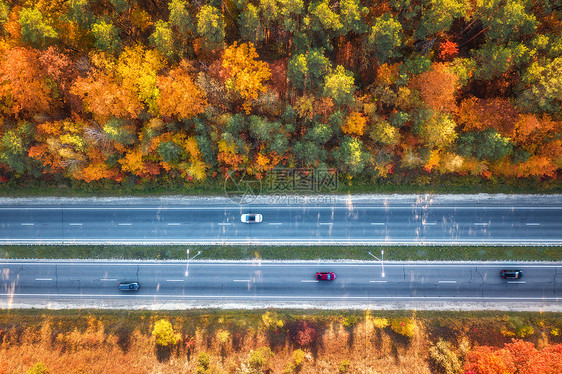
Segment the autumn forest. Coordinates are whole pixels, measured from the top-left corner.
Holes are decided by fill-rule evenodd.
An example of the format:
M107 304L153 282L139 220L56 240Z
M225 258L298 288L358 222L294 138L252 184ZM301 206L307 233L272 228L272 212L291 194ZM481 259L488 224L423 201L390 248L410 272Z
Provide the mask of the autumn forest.
M195 185L241 171L260 179L276 168L334 168L349 180L417 182L452 176L460 178L557 181L562 167L562 8L559 2L547 0L389 0L377 1L355 0L68 0L0 0L0 184L39 180L51 183L106 183L135 185L154 182Z

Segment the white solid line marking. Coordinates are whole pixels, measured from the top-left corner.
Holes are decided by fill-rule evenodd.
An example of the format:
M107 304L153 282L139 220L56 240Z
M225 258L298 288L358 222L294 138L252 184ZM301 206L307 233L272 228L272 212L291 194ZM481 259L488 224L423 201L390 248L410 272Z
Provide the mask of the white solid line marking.
M117 225L122 226L130 226L133 224L131 223L120 223Z
M539 226L542 224L538 223L526 223L527 226Z
M251 244L258 245L262 245L282 243L289 245L349 244L360 245L417 245L415 246L448 244L455 245L464 244L468 245L485 244L522 244L543 246L548 245L562 245L562 239L550 239L546 238L538 239L513 239L509 238L497 239L481 238L483 239L458 239L454 240L448 239L414 239L393 241L389 241L385 239L337 239L318 239L314 240L308 239L270 239L266 240L256 239L233 239L215 240L207 238L181 239L166 240L162 239L145 239L135 238L135 240L119 238L95 239L86 239L74 238L70 239L26 238L15 238L0 238L0 244L28 244L49 243L60 243L64 244L71 243L81 243L98 244L103 245L120 243L150 245L176 244L203 245L219 245L234 244L247 245Z
M218 223L218 225L224 226L231 225L233 224L231 223Z
M69 223L70 226L81 226L84 224L80 223Z
M372 222L371 225L385 226L384 225L386 224L384 223Z
M437 224L436 222L426 222L422 224L427 225L432 225L433 226Z
M483 223L479 222L481 223L474 223L475 226L486 226L489 224L487 223Z
M386 283L389 281L383 280L373 280L369 281L369 283Z
M184 280L175 280L171 279L173 280L165 280L168 282L184 282Z
M169 223L166 225L171 226L179 226L182 224L180 223Z
M333 225L333 223L332 222L329 222L325 223L319 223L319 225Z
M454 284L458 282L456 281L438 281L438 283L447 283Z
M22 226L34 226L34 223L21 223Z
M317 296L283 295L279 296L275 295L253 295L249 297L244 295L171 295L176 299L274 299L280 299L289 300L293 299L312 300L423 300L465 300L486 301L484 300L496 301L500 300L507 301L536 301L543 302L548 301L559 302L560 297L486 297L464 296L455 297L431 296L348 296L344 295L340 296ZM115 295L109 294L105 295L95 294L27 294L1 293L0 297L12 297L16 296L25 297L60 297L83 298L89 297L96 298L117 298L130 297L147 299L151 299L155 297L170 297L170 295L155 294L133 295L134 294L126 295L121 294Z
M270 225L282 225L282 223L267 223Z
M52 278L35 278L36 281L52 281Z
M113 278L112 278L101 278L100 281L117 281L116 277L115 279Z
M252 280L246 279L234 279L233 282L249 282Z
M520 284L524 284L527 282L525 281L509 281L507 283Z
M121 211L128 210L153 211L171 211L194 210L217 210L224 211L224 210L237 211L241 210L238 206L202 207L138 207L122 206L118 207L112 206L107 206L87 207L89 208L65 206L66 207L36 207L28 208L34 210L94 210L117 210ZM562 210L562 206L425 206L422 210L475 210L479 211L483 210L506 210L510 211L515 210ZM348 206L316 206L304 205L302 206L272 206L276 209L282 210L301 209L307 209L311 208L319 210L349 210ZM412 205L403 205L390 207L382 206L377 206L357 205L353 209L378 210L384 211L391 210L412 210ZM251 207L254 209L271 209L272 205L258 205ZM0 210L23 210L19 207L1 207ZM422 207L417 207L417 209L422 209Z
M316 280L301 280L301 282L313 283L317 283L320 281Z

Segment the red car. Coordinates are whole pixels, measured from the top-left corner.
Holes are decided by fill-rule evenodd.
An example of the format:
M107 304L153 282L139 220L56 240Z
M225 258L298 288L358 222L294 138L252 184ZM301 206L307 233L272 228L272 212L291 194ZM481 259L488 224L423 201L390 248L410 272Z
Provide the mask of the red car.
M331 272L317 272L316 275L316 280L323 281L331 281L335 279L336 277L335 273Z

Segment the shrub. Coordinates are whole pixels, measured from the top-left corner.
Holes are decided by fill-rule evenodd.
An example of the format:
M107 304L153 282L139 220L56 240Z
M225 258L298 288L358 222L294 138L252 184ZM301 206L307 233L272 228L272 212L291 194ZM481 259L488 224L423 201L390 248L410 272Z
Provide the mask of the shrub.
M289 374L297 372L297 371L301 366L303 362L306 355L304 351L300 349L298 349L292 352L292 359L286 366L283 372L285 374Z
M269 347L261 347L261 348L251 351L248 363L250 367L257 370L267 368L269 365L270 360L273 355L273 353Z
M357 322L357 317L355 316L348 316L344 318L343 322L343 326L347 328L350 328L354 326Z
M409 318L398 318L392 320L391 324L391 328L395 333L411 338L414 336L415 331L416 327L414 322Z
M26 371L26 374L48 374L49 372L46 367L42 362L37 362L37 363Z
M230 334L229 332L224 330L220 330L217 334L217 338L220 344L226 344L230 339Z
M441 338L437 343L429 349L430 357L436 366L439 368L440 372L447 374L455 374L459 372L461 368L460 362L455 352L452 351L450 342L443 341Z
M269 311L262 315L262 322L263 322L266 329L274 329L283 327L284 325L283 321L276 312L271 312Z
M177 344L181 339L180 334L174 331L170 322L164 319L161 319L156 322L153 330L152 335L156 337L156 344L160 346L165 347Z
M291 333L291 337L294 343L300 346L308 346L315 342L318 336L317 328L313 322L305 320L300 320L302 321L298 321L295 327Z
M205 374L210 371L209 370L210 360L210 356L205 352L200 352L197 358L198 364L196 368L196 374Z
M347 373L349 369L350 363L350 361L346 359L344 360L343 360L339 367L339 373Z
M389 321L387 320L389 319L376 317L377 318L373 318L373 324L376 328L383 329L389 325Z
M516 329L516 333L517 337L524 338L530 335L534 334L534 328L531 326L526 325L525 326L521 326L521 327Z

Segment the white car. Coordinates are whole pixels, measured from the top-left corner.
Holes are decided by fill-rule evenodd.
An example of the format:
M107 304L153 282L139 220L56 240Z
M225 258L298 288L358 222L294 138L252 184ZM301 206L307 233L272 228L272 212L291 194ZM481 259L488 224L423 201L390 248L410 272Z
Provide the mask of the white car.
M261 214L242 214L241 217L241 222L246 223L258 223L262 222L263 218Z

